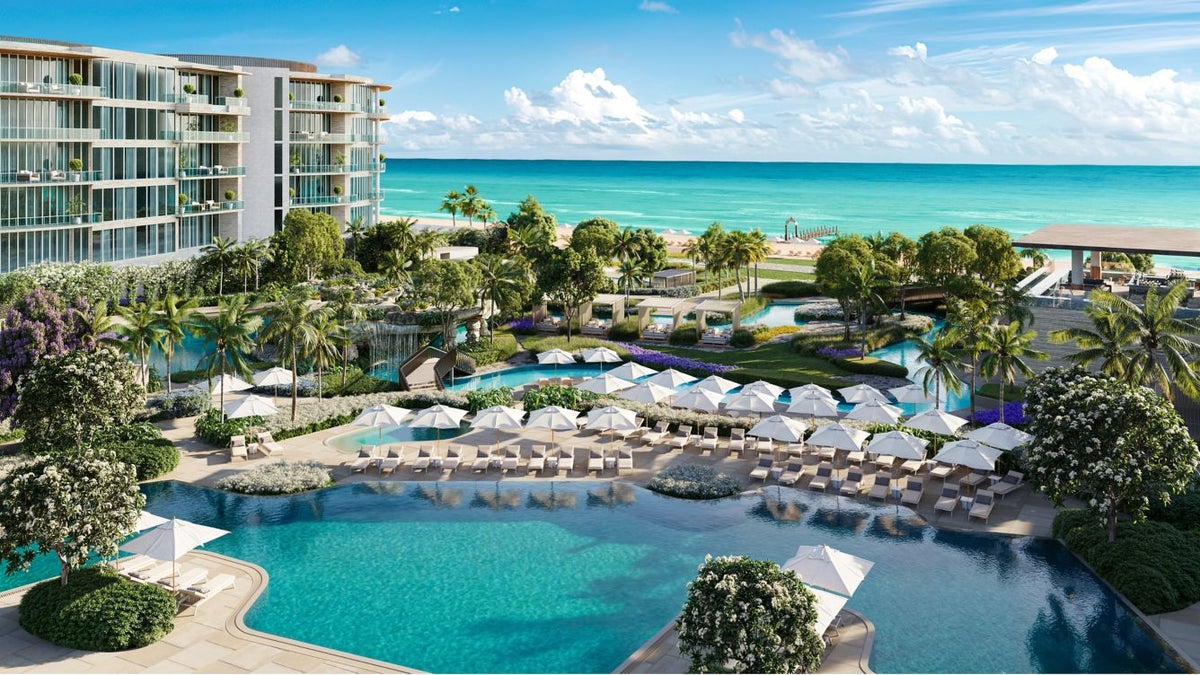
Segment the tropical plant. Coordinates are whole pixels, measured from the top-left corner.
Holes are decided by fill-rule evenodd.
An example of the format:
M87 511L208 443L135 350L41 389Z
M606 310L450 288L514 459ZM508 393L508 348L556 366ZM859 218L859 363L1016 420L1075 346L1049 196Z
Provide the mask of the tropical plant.
M984 301L976 299L970 300L950 299L948 303L950 308L948 319L960 341L961 350L969 357L968 371L970 375L970 419L976 419L977 411L977 397L973 394L977 389L977 376L979 372L979 359L984 350L984 334L992 327L993 311Z
M467 262L435 259L424 262L414 280L417 295L436 315L441 326L444 344L449 346L454 344L454 330L458 310L472 306L480 283L479 268L475 265Z
M11 416L18 403L18 383L42 358L63 354L95 340L81 319L91 313L68 307L55 293L38 288L16 302L0 325L0 420Z
M456 216L461 211L463 196L455 190L449 190L445 195L438 211L444 211L450 214L452 218L452 225L456 226Z
M529 270L527 266L497 255L488 254L476 257L476 264L479 270L479 294L481 310L485 301L490 302L491 310L487 315L490 341L494 341L494 320L498 307L507 300L512 300L523 296L522 291L528 286Z
M1033 370L1026 364L1025 359L1047 360L1049 355L1033 348L1032 343L1038 333L1032 330L1023 330L1019 322L1013 321L1006 325L988 327L980 336L984 357L980 366L985 377L999 377L1000 422L1005 422L1004 407L1005 386L1015 385L1017 375L1033 377Z
M1131 354L1127 349L1136 339L1136 335L1127 322L1118 320L1112 308L1089 304L1084 310L1085 315L1092 321L1092 329L1077 327L1052 331L1049 336L1051 342L1059 343L1074 341L1080 350L1066 356L1067 360L1075 364L1087 367L1096 361L1100 361L1100 372L1125 381L1131 364Z
M160 334L157 318L150 303L144 302L118 308L123 322L116 325L116 331L124 338L123 347L136 358L140 367L140 378L142 386L149 389L149 375L148 358L151 347L159 341Z
M936 406L940 407L942 400L941 396L943 383L948 391L958 394L964 385L958 375L958 371L965 369L966 365L961 361L955 350L959 341L953 330L943 327L928 340L923 337L913 338L918 351L920 360L926 364L922 370L922 383L925 393L928 394L932 383L934 389Z
M308 353L316 339L316 331L312 322L312 313L308 304L308 296L299 292L293 292L288 294L274 304L265 314L266 323L258 338L260 344L274 345L278 353L285 358L294 373L298 373L300 355ZM291 419L295 422L298 397L298 377L293 378L291 398Z
M537 287L549 301L563 306L564 321L567 326L567 340L571 337L570 325L577 312L580 305L594 299L596 295L607 287L609 282L604 274L603 266L593 251L585 250L581 252L569 248L552 250L537 270Z
M312 361L317 380L317 393L318 405L323 395L322 384L322 373L338 361L343 349L347 348L351 341L347 330L327 308L310 314L310 321L313 331L312 338L306 349L306 356Z
M246 241L241 248L252 263L255 282L255 291L257 292L260 288L260 275L263 265L274 261L274 254L269 241L261 239L253 238Z
M390 250L383 253L380 262L379 272L394 285L399 286L411 278L409 269L414 262L403 252L398 250Z
M363 216L355 216L346 226L346 234L349 238L350 244L349 256L353 259L357 259L357 255L359 239L363 237L369 229Z
M848 271L846 278L846 288L855 301L861 335L861 356L865 357L867 352L867 338L868 326L874 311L887 311L887 304L883 297L890 287L892 281L881 275L877 274L874 260L872 259Z
M997 316L1007 317L1009 321L1017 321L1023 326L1034 325L1035 317L1030 307L1030 299L1024 290L1017 288L1016 282L1010 281L999 285L992 304L992 312Z
M218 295L223 295L223 282L226 270L234 261L236 254L236 239L217 235L213 237L212 243L201 248L201 264L209 269L216 269L218 276Z
M236 473L221 479L216 486L220 489L242 494L269 495L292 494L327 487L333 483L330 471L323 463L315 461L291 462L283 461L262 465L250 470Z
M241 277L243 282L243 293L248 292L250 278L257 268L257 261L253 251L249 245L249 241L244 244L235 246L232 259L230 263L229 271L234 274Z
M748 256L746 262L754 264L754 292L757 293L759 289L759 282L758 267L759 263L766 262L772 250L772 248L765 234L762 233L760 229L756 228L748 233L747 250Z
M620 261L617 269L618 273L618 283L625 291L627 299L630 294L631 288L638 286L641 282L643 278L642 268L638 262L634 259L625 259Z
M346 340L340 345L341 351L341 386L345 388L348 369L349 351L354 342L352 338L352 329L365 315L363 308L357 303L354 289L348 286L344 286L337 289L330 301L328 307L336 321L346 330Z
M194 335L212 346L210 351L200 358L196 366L210 379L215 375L225 376L229 370L243 377L250 378L251 370L249 356L255 348L254 336L263 320L248 304L244 296L236 296L219 301L216 312L208 314L198 313L187 323L188 330ZM219 396L219 403L223 410L225 390L221 386Z
M301 209L289 211L284 219L283 228L269 239L275 263L270 269L274 278L287 284L313 280L321 270L343 258L345 246L338 223L330 214L316 213Z

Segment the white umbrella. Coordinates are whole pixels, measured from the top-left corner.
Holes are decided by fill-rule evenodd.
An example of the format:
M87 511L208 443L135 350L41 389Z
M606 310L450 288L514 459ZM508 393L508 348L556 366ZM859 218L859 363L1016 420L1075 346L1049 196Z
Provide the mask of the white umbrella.
M280 411L270 400L260 396L251 394L242 399L226 403L223 410L227 418L232 419L256 416L267 416L276 414Z
M889 393L894 397L897 402L905 403L924 404L932 404L935 402L932 393L928 392L922 385L913 383L908 385L889 389Z
M575 388L599 394L605 395L610 394L634 387L634 383L619 377L613 376L609 372L595 377L588 378L575 385Z
M609 374L628 380L636 380L649 375L659 372L655 370L630 361L620 366L609 372Z
M824 545L816 546L801 546L793 557L783 564L783 569L795 571L806 584L817 586L847 596L852 595L874 565L871 561L852 555Z
M902 414L902 410L896 406L881 402L877 400L873 400L857 404L853 410L846 415L845 419L872 422L880 424L894 424L898 422Z
M957 416L949 414L939 409L934 408L916 415L905 422L904 426L944 435L952 435L962 426L967 424L967 420Z
M824 447L830 447L841 450L856 451L861 449L862 443L870 436L867 432L856 428L843 426L839 423L833 423L819 427L808 439L809 445Z
M248 383L233 375L226 374L208 380L207 387L210 393L231 392L242 391L252 389L254 385Z
M140 536L121 545L120 550L130 553L140 553L159 560L172 561L172 582L178 577L173 562L189 551L223 535L228 534L226 530L201 525L173 518L152 528Z
M574 430L577 426L578 411L562 408L558 406L549 406L532 411L526 424L526 428L544 428L552 430L552 445L554 442L554 432L561 430Z
M280 367L273 367L266 370L255 373L252 379L255 385L259 387L271 387L275 397L275 401L277 404L278 386L291 386L295 380L295 374L291 370Z
M753 426L746 434L760 438L768 438L789 443L795 443L803 441L807 425L800 421L779 415L773 415L762 420Z
M138 532L155 527L169 521L167 519L147 511L142 511L139 515L138 519L132 529L132 532Z
M408 426L415 428L434 428L436 432L435 449L440 445L440 430L445 429L457 429L461 424L463 418L469 411L439 404L428 408L418 411Z
M634 411L614 406L605 406L588 412L586 428L596 430L613 432L613 440L615 440L615 431L631 431L639 427Z
M613 350L606 347L595 347L597 348L587 349L582 351L583 360L588 363L598 363L602 364L601 368L603 369L603 364L608 363L619 363L623 359Z
M833 395L830 389L811 383L796 387L794 387L788 390L790 397L794 400L811 395L818 395L826 398L833 399Z
M763 380L758 380L744 386L740 393L760 394L768 396L772 399L778 398L785 390L779 386Z
M868 451L876 454L892 456L907 460L921 460L925 459L928 441L899 430L893 430L887 432L874 434L867 448Z
M673 406L686 408L703 412L713 413L718 411L724 395L719 392L702 388L695 386L685 391L674 398L672 402Z
M980 443L973 440L961 440L948 443L932 459L945 464L965 466L974 470L994 470L996 460L1004 451Z
M761 413L775 413L774 398L768 394L743 391L729 398L725 405L726 411L741 411Z
M667 369L647 378L646 382L648 382L670 388L676 388L683 384L695 382L697 378L673 369Z
M477 412L475 417L470 424L471 428L496 430L510 428L521 428L524 411L515 408L504 406L493 406Z
M410 410L384 404L377 404L363 410L350 424L357 426L378 427L380 445L382 440L382 427L387 426L398 426L411 412Z
M645 403L655 404L667 399L674 395L674 390L652 382L646 381L631 388L618 392L617 396L628 400Z
M538 363L544 365L553 363L555 375L557 372L557 366L561 364L566 365L575 363L575 359L573 355L561 349L555 348L539 354L537 356Z
M838 614L848 601L847 598L807 585L808 590L816 596L817 601L816 605L817 617L814 627L817 635L821 636L835 620Z
M837 403L833 398L810 392L798 398L793 398L787 409L788 413L808 415L812 417L838 417L839 413Z
M859 384L848 387L838 389L838 393L842 396L845 401L849 403L861 403L872 401L888 402L887 397L876 388L866 384Z
M1031 440L1031 435L1001 422L997 422L971 431L966 434L967 438L1004 450L1011 450Z
M700 389L714 392L723 395L736 388L739 384L714 374L707 377L697 382L693 389Z

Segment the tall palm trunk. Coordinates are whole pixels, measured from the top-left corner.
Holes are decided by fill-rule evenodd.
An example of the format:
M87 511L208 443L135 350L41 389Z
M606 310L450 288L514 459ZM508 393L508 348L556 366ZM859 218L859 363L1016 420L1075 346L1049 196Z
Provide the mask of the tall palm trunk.
M225 373L225 351L223 348L218 350L221 356L220 381L219 401L222 415L222 419L224 419L224 405L225 383L224 379Z
M292 394L291 421L295 422L296 418L298 401L298 351L297 347L294 343L291 350L292 354L293 377Z
M342 347L342 362L341 385L344 389L346 385L348 362L349 344L344 344Z
M975 393L977 389L976 371L977 369L977 356L976 352L972 351L971 364L971 393L970 400L971 420L972 424L976 423L976 418L977 406ZM1001 394L1000 401L1001 407L1000 418L1003 422L1003 387L1004 385L1002 377L1000 385L1000 390Z
M173 347L169 346L163 349L166 365L166 390L168 394L172 392L171 369L173 351Z
M999 385L999 402L1000 406L999 413L999 420L1002 424L1005 423L1004 405L1005 391L1005 378L1001 377ZM974 419L974 395L972 398L972 415Z

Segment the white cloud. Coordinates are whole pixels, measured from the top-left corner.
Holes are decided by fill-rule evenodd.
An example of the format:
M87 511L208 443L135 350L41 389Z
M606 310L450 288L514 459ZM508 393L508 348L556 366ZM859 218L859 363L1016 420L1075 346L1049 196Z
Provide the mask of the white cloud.
M852 70L848 64L848 54L840 47L832 51L822 49L812 40L800 38L793 33L787 33L779 29L773 29L766 34L752 34L745 31L739 24L736 30L729 36L733 45L740 48L754 48L776 55L783 60L775 65L781 70L807 83L814 83L826 80L846 77L852 74Z
M654 0L643 0L637 8L642 11L656 13L666 13L673 14L677 13L677 9L668 3Z
M1031 59L1034 64L1041 65L1050 65L1058 56L1057 49L1051 46L1038 51Z
M345 44L340 44L318 55L315 60L319 65L335 67L353 67L361 64L361 58L359 54L351 50Z
M746 117L743 111L739 109L733 108L728 113L728 117L733 121L738 124L744 124Z
M910 59L915 59L924 62L927 60L928 52L927 47L923 42L918 42L912 46L904 45L891 48L887 51L889 55L906 57Z
M597 68L588 73L580 69L573 71L550 92L550 101L545 105L534 104L526 93L518 87L512 87L505 92L504 98L518 120L536 122L567 123L578 126L585 124L622 124L645 129L653 118L624 86L609 81L603 68Z
M876 0L868 3L864 8L832 15L836 17L854 17L871 16L926 9L955 2L957 0Z
M458 13L461 11L459 6L453 6L449 8L448 12L453 13Z

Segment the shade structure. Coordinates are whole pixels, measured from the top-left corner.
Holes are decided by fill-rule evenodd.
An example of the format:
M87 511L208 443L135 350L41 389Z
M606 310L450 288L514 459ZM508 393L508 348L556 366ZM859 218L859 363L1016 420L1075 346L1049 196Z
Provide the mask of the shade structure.
M554 435L556 431L574 430L577 426L578 412L557 406L548 406L531 412L525 428L541 428L550 429L552 433L552 444L554 441Z
M933 394L929 392L920 384L913 383L908 385L889 389L889 392L897 402L919 404L932 404L935 402Z
M950 414L935 408L916 415L905 422L904 426L915 429L923 430L945 435L951 435L968 422L966 419Z
M774 415L763 419L752 427L747 433L748 435L790 443L795 443L803 441L808 425L800 421L780 415Z
M598 376L586 379L575 385L575 388L599 394L610 394L634 387L634 383L607 373Z
M695 386L676 396L672 401L672 406L712 413L719 410L724 395L716 391L704 389Z
M439 404L428 408L418 411L408 426L415 428L432 428L437 430L437 437L435 441L435 449L440 443L440 430L445 429L457 429L461 424L463 418L469 411Z
M725 404L726 411L741 411L757 413L775 413L774 397L764 393L748 392L744 390L730 397Z
M173 518L148 530L143 534L121 545L120 550L130 553L140 553L159 560L172 561L172 584L178 576L174 567L174 561L193 549L228 533L228 531Z
M228 392L244 391L253 388L253 385L233 375L226 374L209 379L206 384L209 392L213 394L221 393L221 391Z
M905 432L897 430L887 431L888 432L874 434L867 448L869 452L881 455L887 455L907 460L923 460L926 456L926 451L929 441L917 437Z
M808 590L816 596L817 601L816 605L817 619L814 625L814 630L818 636L822 636L831 624L835 621L838 614L847 602L848 598L824 591L818 588L808 586Z
M378 404L364 409L350 424L357 426L377 427L380 444L382 440L382 428L386 426L398 426L412 412L408 409L382 404Z
M271 387L274 395L274 400L277 405L278 386L290 386L294 384L296 378L294 372L288 369L276 366L254 374L252 379L255 385L259 387Z
M652 382L646 381L633 387L617 393L620 398L638 402L654 404L666 400L675 394L674 390Z
M787 413L807 415L811 417L838 417L839 413L837 403L833 398L810 392L798 398L793 398L787 409Z
M623 364L613 369L609 374L628 380L636 380L659 372L631 361Z
M477 412L475 417L470 424L471 428L490 429L521 428L524 411L515 408L504 406L493 406Z
M894 424L899 421L902 414L901 409L896 406L875 400L857 404L853 410L846 415L845 419L872 422L880 424Z
M846 402L855 404L873 401L888 402L887 397L876 388L866 384L859 384L838 389L838 392Z
M742 389L740 393L745 393L760 394L768 396L772 399L778 398L786 390L782 387L763 380L758 380L745 385Z
M980 443L976 441L967 439L947 443L933 458L936 461L946 464L965 466L974 470L994 470L996 460L1004 451Z
M613 350L606 347L597 347L595 348L587 349L582 352L584 362L591 363L619 363L623 359Z
M537 356L538 363L543 365L550 364L559 365L574 364L575 360L574 356L564 350L555 348L541 353Z
M801 546L793 557L783 564L782 569L795 571L804 583L847 596L853 594L874 565L871 561L843 552L825 545Z
M605 406L588 412L586 428L596 430L613 432L612 440L615 440L615 432L625 432L632 431L638 428L639 424L633 411L615 406Z
M841 450L854 451L860 450L863 442L870 436L866 431L851 427L847 427L839 423L832 423L817 428L809 438L808 443L815 446L830 447Z
M723 395L740 385L737 383L714 374L707 377L699 381L694 385L693 389L700 389L714 392Z
M674 369L667 369L647 378L646 382L657 384L669 388L676 388L683 384L695 382L697 378Z
M811 383L788 389L789 396L794 400L811 395L823 396L824 398L834 399L832 391L824 387Z
M140 532L155 527L164 523L168 522L168 519L146 511L142 511L139 516L132 530L134 532Z
M256 416L267 416L279 413L278 408L267 398L251 394L242 399L226 403L223 408L226 417L232 419Z
M997 422L971 431L966 434L966 438L1003 450L1011 450L1031 440L1031 435L1001 422Z

